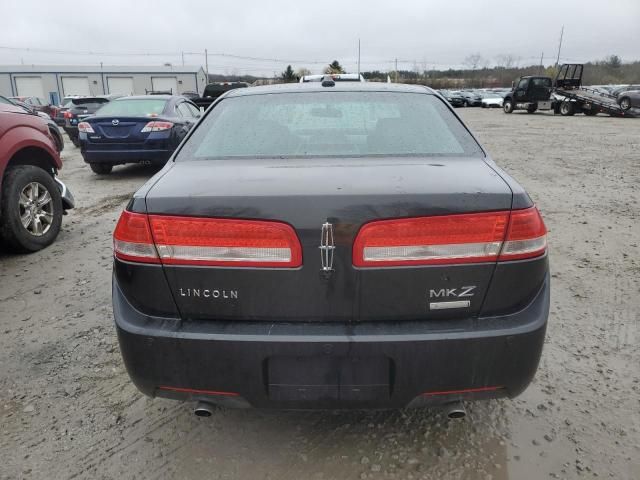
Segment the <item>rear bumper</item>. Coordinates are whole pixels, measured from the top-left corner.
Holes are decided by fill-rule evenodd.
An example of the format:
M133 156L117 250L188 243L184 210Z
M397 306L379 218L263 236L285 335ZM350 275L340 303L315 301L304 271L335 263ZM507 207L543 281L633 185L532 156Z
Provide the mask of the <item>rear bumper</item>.
M92 150L83 144L81 147L81 153L86 163L102 163L116 165L129 163L148 162L160 164L164 164L169 159L174 150L160 149L127 149L126 146L119 146L111 150Z
M58 186L61 196L64 210L73 209L75 206L75 200L71 192L62 181L61 181L55 176L54 180Z
M548 276L536 297L528 306L516 314L448 323L448 327L435 326L430 322L375 322L359 324L308 324L253 322L191 321L152 317L135 310L124 297L115 279L113 285L114 316L124 362L133 382L144 394L170 398L200 400L226 405L265 408L399 408L444 403L460 399L515 397L526 388L536 372L544 341L549 307L549 281ZM331 365L347 372L333 372Z
M79 136L79 132L77 126L72 126L68 125L68 121L63 127L63 129L67 135L71 138L78 138Z

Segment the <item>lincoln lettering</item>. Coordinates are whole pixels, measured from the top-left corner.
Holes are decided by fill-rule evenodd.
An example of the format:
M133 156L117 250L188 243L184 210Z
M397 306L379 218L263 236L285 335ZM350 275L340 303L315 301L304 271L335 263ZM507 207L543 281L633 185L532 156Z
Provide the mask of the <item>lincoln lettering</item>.
M179 293L181 297L188 297L222 299L238 299L238 291L236 290L205 289L187 288L180 288Z

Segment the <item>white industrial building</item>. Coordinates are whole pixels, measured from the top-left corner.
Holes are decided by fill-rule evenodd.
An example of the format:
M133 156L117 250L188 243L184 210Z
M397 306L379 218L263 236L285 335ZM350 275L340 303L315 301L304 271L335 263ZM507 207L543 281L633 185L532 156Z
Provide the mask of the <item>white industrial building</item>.
M152 90L170 91L177 95L187 91L202 93L207 82L203 67L184 66L138 67L126 66L67 66L18 65L14 66L0 66L0 96L34 96L42 98L53 104L59 104L63 97L75 95L101 95L105 94L142 95Z

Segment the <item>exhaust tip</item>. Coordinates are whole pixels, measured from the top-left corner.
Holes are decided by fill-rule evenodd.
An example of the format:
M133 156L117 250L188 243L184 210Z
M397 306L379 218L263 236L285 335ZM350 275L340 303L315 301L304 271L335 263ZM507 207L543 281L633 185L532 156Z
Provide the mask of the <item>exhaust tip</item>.
M466 417L466 410L461 402L456 402L446 406L446 414L449 419L461 419Z
M210 417L212 414L213 407L210 405L200 401L194 410L194 414L199 417Z

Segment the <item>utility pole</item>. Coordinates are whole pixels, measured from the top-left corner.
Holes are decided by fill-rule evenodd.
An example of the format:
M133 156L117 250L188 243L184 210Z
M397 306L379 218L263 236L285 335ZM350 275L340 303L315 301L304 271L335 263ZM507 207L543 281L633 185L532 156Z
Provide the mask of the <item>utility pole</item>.
M540 73L543 73L544 69L543 63L544 53L544 52L541 53L540 64Z
M395 83L399 82L398 81L398 68L397 64L398 64L397 58L395 58Z
M184 67L185 64L184 59L184 51L181 52L182 66Z
M555 66L556 70L558 67L560 58L562 43L563 39L564 25L562 25L561 32L558 49L557 58Z
M358 77L360 76L361 68L361 46L360 39L358 39Z
M209 82L209 78L208 59L208 52L206 48L205 50L205 69L207 77L206 81L207 85Z

